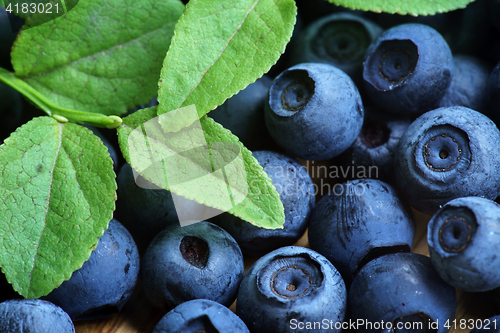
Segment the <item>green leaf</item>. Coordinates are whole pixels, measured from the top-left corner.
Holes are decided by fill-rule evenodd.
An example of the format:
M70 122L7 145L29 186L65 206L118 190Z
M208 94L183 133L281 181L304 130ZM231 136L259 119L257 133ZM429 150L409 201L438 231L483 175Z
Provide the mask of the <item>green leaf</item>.
M249 150L244 147L237 137L207 116L202 117L199 121L192 121L199 116L195 108L185 108L157 117L157 107L140 110L124 118L122 124L118 129L120 147L126 160L146 179L158 186L186 198L216 209L228 212L260 227L272 229L281 228L284 223L284 209L278 194L271 180ZM164 117L164 123L170 123L174 131L163 131L159 120Z
M40 117L32 120L15 131L0 148L0 265L8 280L17 292L28 298L37 298L47 294L64 281L70 278L73 271L79 269L88 258L111 220L115 205L117 187L111 158L102 141L89 130L82 126L70 123L62 124L49 117Z
M470 3L475 0L418 0L406 1L400 0L325 0L336 5L347 7L354 10L358 10L378 12L384 12L393 14L397 13L398 14L404 15L408 14L413 16L424 15L433 15L437 13L442 13L466 7Z
M158 111L159 115L194 104L200 117L222 104L227 99L263 75L277 62L292 34L296 16L296 8L294 0L195 0L189 2L183 15L175 27L175 34L165 59L161 73L158 96L159 106Z
M12 60L15 74L54 103L64 108L119 116L135 105L145 103L156 94L159 73L172 36L175 23L182 13L184 6L179 0L110 0L105 2L97 0L80 0L77 6L66 14L51 21L21 32L12 50Z

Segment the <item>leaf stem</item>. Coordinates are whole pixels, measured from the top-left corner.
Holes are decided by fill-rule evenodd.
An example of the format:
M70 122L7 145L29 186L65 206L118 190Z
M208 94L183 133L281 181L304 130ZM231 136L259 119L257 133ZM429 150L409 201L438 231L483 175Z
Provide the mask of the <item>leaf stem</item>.
M79 123L86 123L97 127L116 128L123 122L121 118L113 115L109 116L98 113L94 113L82 111L73 110L60 107L54 104L39 92L21 79L15 76L15 74L0 67L0 81L18 91L31 101L46 113L59 121L64 120Z

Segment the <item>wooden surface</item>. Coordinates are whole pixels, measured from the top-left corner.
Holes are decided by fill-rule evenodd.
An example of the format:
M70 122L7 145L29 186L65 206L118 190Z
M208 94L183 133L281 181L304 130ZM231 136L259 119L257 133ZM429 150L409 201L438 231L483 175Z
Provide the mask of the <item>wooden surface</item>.
M154 309L150 306L145 298L140 286L140 281L134 293L129 301L121 312L104 319L75 322L76 333L150 333L163 314ZM477 318L484 319L498 313L489 293L468 293L457 291L458 305L456 315L456 320ZM426 226L429 216L415 212L416 220L416 233L413 251L422 254L428 255L428 251L426 239ZM307 234L298 241L297 245L307 246ZM452 329L451 332L469 332L471 329ZM246 263L247 268L256 258L250 259L247 258ZM234 311L235 303L230 307Z

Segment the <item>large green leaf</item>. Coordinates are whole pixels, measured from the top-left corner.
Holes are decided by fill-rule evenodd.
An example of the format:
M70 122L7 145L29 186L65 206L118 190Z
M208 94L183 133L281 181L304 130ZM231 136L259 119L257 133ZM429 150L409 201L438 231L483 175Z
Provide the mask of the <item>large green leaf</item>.
M15 131L0 148L0 266L15 290L25 297L36 298L47 294L65 280L69 279L73 271L80 268L89 257L109 223L115 207L116 193L116 183L111 159L107 150L100 139L82 126L70 123L62 124L49 117L40 117L32 120Z
M179 0L110 0L106 1L92 0L81 0L73 9L63 16L38 26L21 32L12 52L12 61L16 75L60 107L77 110L117 115L122 114L135 105L145 103L157 93L159 73L172 36L175 24L182 13L184 6Z
M198 114L194 108L183 108L178 111L157 116L157 107L140 110L124 119L118 130L120 147L126 160L145 178L159 187L167 189L183 197L216 209L229 212L257 226L272 229L281 228L284 222L284 209L278 193L271 180L249 150L244 147L237 137L207 116L203 117L197 121ZM159 123L162 116L165 123L170 123L174 131L164 131Z
M326 0L331 3L357 10L380 12L395 13L404 15L407 14L415 16L420 15L433 15L437 13L441 13L467 7L466 6L475 0L414 0L410 1L404 0Z
M268 71L284 51L293 31L296 17L295 0L193 0L188 3L184 14L177 23L171 45L164 62L159 85L158 99L159 103L158 114L163 114L190 105L195 105L200 117L222 104L225 100L244 88Z

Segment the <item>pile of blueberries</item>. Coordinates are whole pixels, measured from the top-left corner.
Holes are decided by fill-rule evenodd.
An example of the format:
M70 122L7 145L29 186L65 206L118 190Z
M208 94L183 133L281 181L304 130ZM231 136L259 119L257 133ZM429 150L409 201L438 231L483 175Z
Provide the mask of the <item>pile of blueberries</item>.
M500 295L500 207L495 201L500 194L500 46L500 0L478 0L462 10L428 17L409 17L348 11L322 1L298 0L299 14L294 35L283 57L269 72L208 115L238 136L268 174L279 193L285 210L285 228L276 230L261 229L227 213L181 228L170 193L166 190L148 189L145 181L115 152L116 139L98 133L108 147L118 172L118 198L115 216L89 260L67 281L40 300L22 300L0 279L0 332L74 332L73 321L100 318L121 311L138 283L150 304L165 313L153 332L248 332L257 333L358 331L363 332L448 332L451 328L500 333L500 316L463 325L454 321L457 305L457 291L490 293L492 298ZM427 235L429 257L411 252L415 239L415 210L428 215ZM307 230L308 247L294 246ZM315 172L308 161L323 161ZM11 90L12 105L20 103ZM325 194L323 181L331 182ZM235 312L228 309L236 301Z

